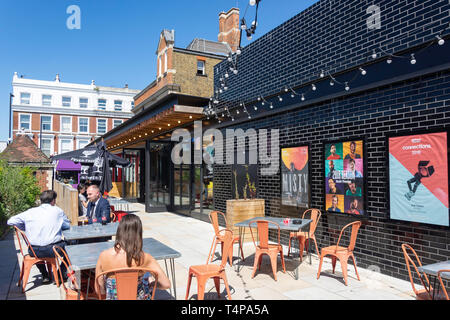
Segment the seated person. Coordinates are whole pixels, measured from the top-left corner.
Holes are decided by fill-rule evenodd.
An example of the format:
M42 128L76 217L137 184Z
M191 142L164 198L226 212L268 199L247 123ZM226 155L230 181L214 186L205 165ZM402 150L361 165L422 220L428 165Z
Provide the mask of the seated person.
M31 208L21 213L10 218L7 222L8 225L13 226L25 231L25 234L33 250L38 258L55 258L53 246L57 245L64 249L66 244L62 238L62 230L70 229L70 222L62 209L56 206L57 193L52 190L46 190L41 193L40 197L41 205L38 207ZM36 264L43 277L43 283L47 284L51 282L49 274L45 264ZM67 278L65 265L61 263L61 270L64 278ZM33 253L30 249L29 255L33 257Z
M77 187L78 191L78 195L79 199L78 205L79 211L78 211L79 216L85 216L87 215L87 211L88 201L84 194L86 190L86 188L84 184L80 183Z
M118 268L133 267L142 267L151 269L157 274L158 278L157 288L164 290L170 288L170 281L156 260L149 254L142 251L142 224L140 218L133 214L128 214L122 218L118 227L114 247L106 250L101 253L98 260L95 272L96 276L102 272ZM114 278L104 277L103 282L101 278L95 284L96 292L106 295L107 300L117 300L116 282ZM150 274L148 272L139 276L138 281L138 291L136 294L138 300L146 300L151 299L152 294L150 290L155 283L149 281Z
M87 194L89 202L87 206L87 215L89 220L88 222L89 224L96 223L108 223L111 221L110 216L110 205L107 199L103 198L97 185L93 184L87 188Z

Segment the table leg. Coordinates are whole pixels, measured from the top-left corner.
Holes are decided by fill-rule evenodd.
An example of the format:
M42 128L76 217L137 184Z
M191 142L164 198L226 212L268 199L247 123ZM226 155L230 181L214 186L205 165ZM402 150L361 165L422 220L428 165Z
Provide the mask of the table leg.
M245 227L239 227L239 240L238 257L240 261L242 261L242 257L240 255L241 249L242 251L242 246L244 239L245 231ZM241 271L240 270L240 266L241 265L237 264L237 272ZM236 267L235 270L236 272Z
M173 295L176 301L177 297L176 290L175 268L174 263L174 259L169 259L170 273L169 272L167 264L167 259L164 259L165 266L166 270L166 274L171 277L172 285L172 287L168 290L170 290L170 294L172 295L172 288L173 286Z
M434 279L433 283L433 287L432 292L433 290L432 299L433 300L435 300L436 284L436 278L438 277L433 277Z
M310 232L308 228L308 253L309 257L310 265L312 265L311 252L311 243Z

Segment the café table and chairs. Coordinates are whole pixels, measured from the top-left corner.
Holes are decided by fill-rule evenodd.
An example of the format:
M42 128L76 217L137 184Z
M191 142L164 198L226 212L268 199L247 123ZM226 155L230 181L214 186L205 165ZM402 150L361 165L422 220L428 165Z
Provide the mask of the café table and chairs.
M402 244L401 246L404 256L411 284L417 299L422 300L429 300L442 299L443 297L437 293L436 295L436 278L443 278L450 279L450 273L441 271L450 269L450 261L440 262L426 265L422 265L421 261L415 250L409 244ZM417 289L414 283L413 270L418 277L424 289ZM428 277L434 278L433 284L432 286ZM445 290L444 286L441 290Z
M98 242L74 245L69 245L65 248L74 270L79 271L94 269L96 268L97 262L101 252L111 248L114 246L114 241L106 241L102 242ZM173 249L153 238L143 238L143 251L150 254L152 256L157 260L164 260L167 275L171 278L172 286L170 290L170 294L177 298L175 276L175 268L174 259L181 257L181 253ZM79 284L77 288L81 288L81 284ZM89 282L86 287L89 288Z
M307 233L309 239L309 227L312 221L311 219L294 219L279 217L255 217L250 219L237 223L233 226L239 227L239 235L240 239L244 239L245 234L245 230L248 226L250 229L250 224L254 221L267 221L274 222L268 224L268 229L278 230L278 225L280 229L291 232L299 232L303 230ZM311 256L310 241L308 241L308 249L309 263L312 264ZM297 265L294 274L295 279L298 280L298 271L299 265ZM236 264L236 271L240 272L240 264ZM300 248L296 248L293 245L292 249L298 249L295 251L300 252ZM241 251L241 242L239 242L240 249Z
M444 298L447 300L449 300L448 294L446 290L442 279L447 279L445 280L450 281L450 260L445 261L426 265L419 266L418 269L419 271L428 275L433 279L433 286L434 290L432 290L432 300L435 300L438 296L436 296L436 290L438 295L442 289L442 293L444 296L440 295L439 298ZM437 291L436 288L436 284L439 286Z

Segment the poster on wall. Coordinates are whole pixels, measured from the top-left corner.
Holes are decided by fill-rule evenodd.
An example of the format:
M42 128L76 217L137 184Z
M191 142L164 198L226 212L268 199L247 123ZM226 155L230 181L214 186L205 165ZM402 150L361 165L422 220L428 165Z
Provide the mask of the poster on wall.
M236 164L232 166L232 195L234 199L253 199L257 198L258 176L258 164L248 165L240 165Z
M390 215L391 219L445 226L449 226L449 202L448 169L448 151L447 132L436 132L403 136L389 137L388 141L389 155L389 193Z
M325 190L325 207L327 212L342 213L354 215L365 215L365 180L364 157L364 145L363 140L350 140L348 141L342 141L325 143L324 148L325 164L324 162L325 174L324 182Z
M295 147L287 147L281 149L281 177L282 195L281 197L282 205L296 207L309 208L310 202L309 166L309 150L308 146L297 146Z

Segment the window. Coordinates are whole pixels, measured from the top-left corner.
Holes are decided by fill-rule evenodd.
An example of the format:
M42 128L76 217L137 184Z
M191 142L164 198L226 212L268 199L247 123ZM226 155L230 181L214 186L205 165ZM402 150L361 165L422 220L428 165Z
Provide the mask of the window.
M197 75L205 75L205 61L199 60L197 62Z
M42 138L41 140L41 144L40 148L42 152L48 156L50 156L51 152L51 149L52 139Z
M73 150L73 144L71 139L61 139L60 142L60 153L63 153L68 152Z
M41 116L41 121L42 131L51 131L52 129L52 117L50 116Z
M98 110L106 110L106 99L98 99Z
M158 60L159 61L158 66L158 76L161 76L162 72L162 64L161 66L162 62L162 56L160 56Z
M79 118L79 132L82 133L88 133L88 129L89 119L87 118Z
M167 50L164 55L164 72L167 72L168 65L167 58Z
M114 111L122 111L122 100L114 100Z
M51 106L51 104L52 96L50 95L42 95L42 105L45 106Z
M90 143L90 140L88 139L78 139L77 142L78 140L78 145L77 149L81 149L83 148Z
M72 120L71 117L63 117L65 116L61 117L61 132L70 132L72 131L72 127L71 124Z
M88 106L88 99L86 98L80 98L79 100L79 104L80 108L87 108Z
M71 105L71 97L62 97L62 106L66 107L70 107Z
M24 130L30 130L31 119L31 115L27 114L20 114L19 119L19 130L23 129Z
M106 133L107 129L107 126L106 119L97 119L97 133Z
M30 100L31 94L29 93L21 93L21 96L20 103L23 104L29 105L30 104Z
M113 122L113 128L117 127L118 126L123 123L123 120L119 119L114 119Z

